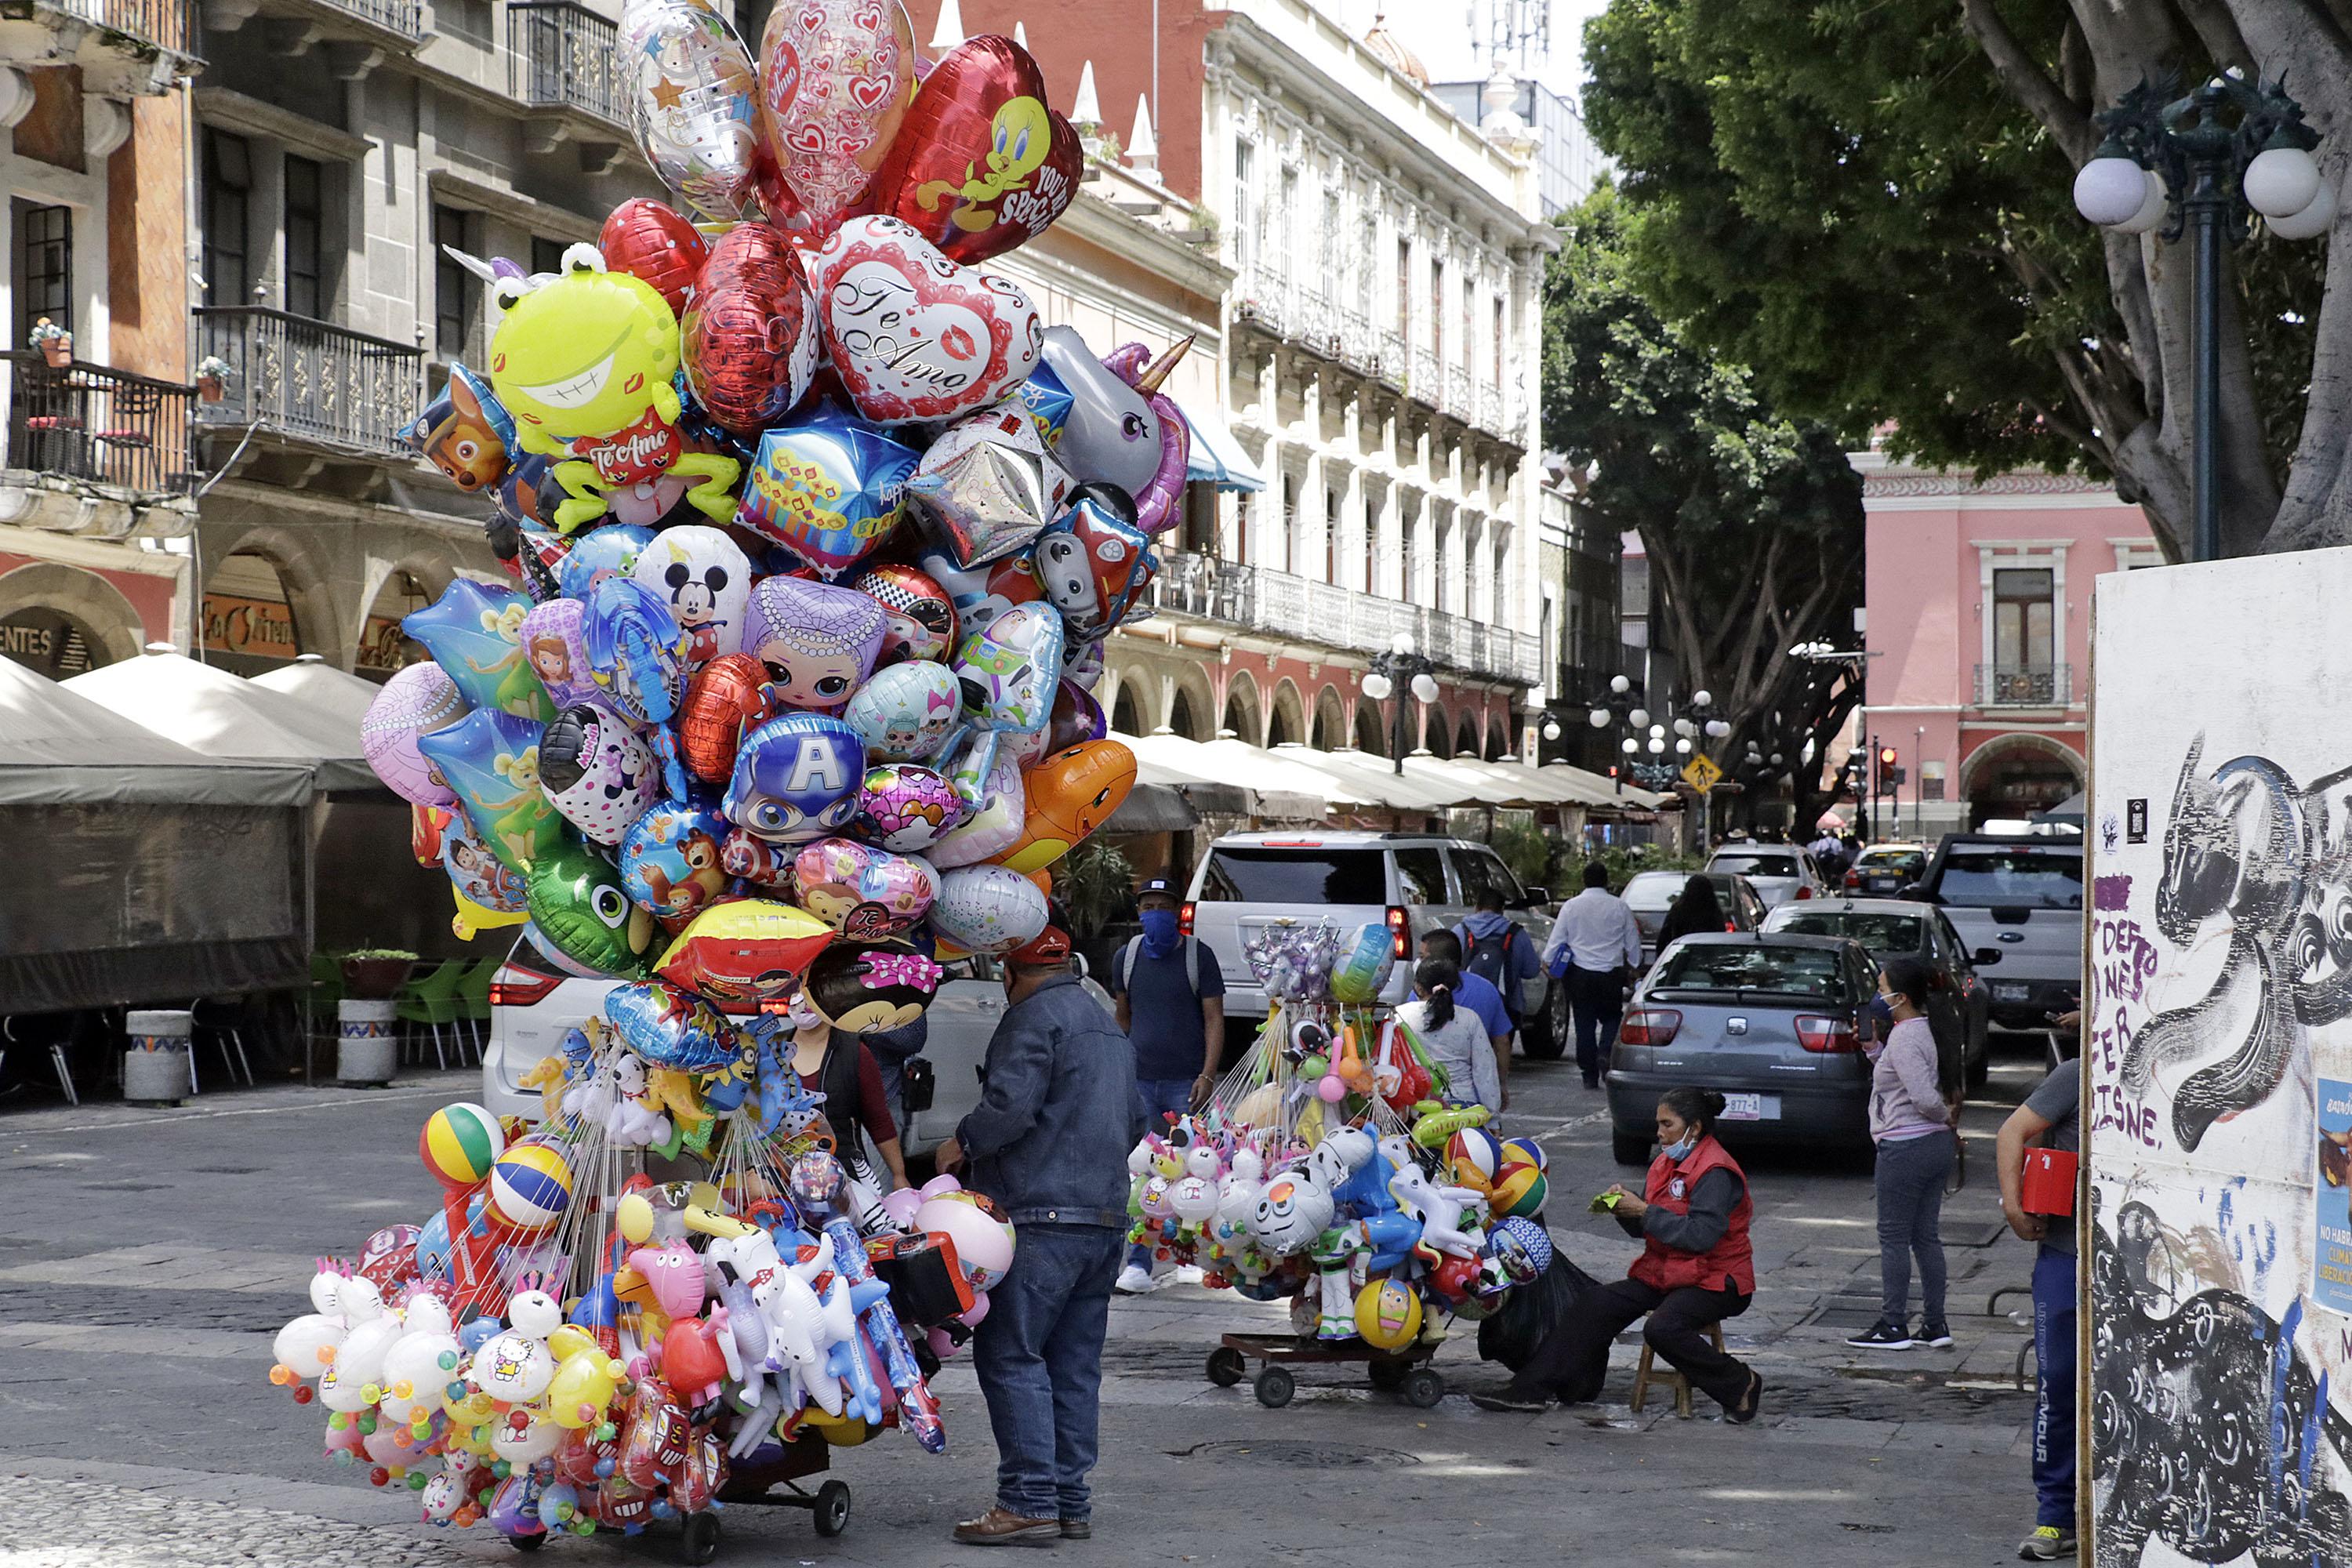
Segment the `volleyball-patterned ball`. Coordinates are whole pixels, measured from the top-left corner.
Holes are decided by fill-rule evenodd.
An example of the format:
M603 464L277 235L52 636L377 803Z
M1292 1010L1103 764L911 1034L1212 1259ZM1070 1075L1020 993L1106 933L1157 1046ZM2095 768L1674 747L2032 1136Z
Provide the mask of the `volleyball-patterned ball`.
M556 1223L570 1202L573 1179L572 1171L561 1150L548 1144L524 1143L508 1151L495 1163L490 1174L490 1204L496 1216L513 1229L527 1231L541 1230Z

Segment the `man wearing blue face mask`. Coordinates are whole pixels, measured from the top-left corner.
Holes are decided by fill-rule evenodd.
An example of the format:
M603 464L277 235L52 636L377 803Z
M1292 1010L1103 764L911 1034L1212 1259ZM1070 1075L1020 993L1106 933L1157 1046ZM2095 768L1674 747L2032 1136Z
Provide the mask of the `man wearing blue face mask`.
M1165 1131L1169 1113L1182 1115L1205 1103L1216 1082L1223 1045L1223 983L1219 959L1202 942L1180 931L1178 884L1171 875L1147 879L1137 900L1143 933L1122 947L1112 963L1111 984L1118 1025L1128 1031L1134 1047L1138 1085L1151 1131ZM1139 1293L1155 1289L1150 1248L1134 1245L1116 1287L1124 1293ZM1198 1269L1187 1268L1178 1277L1198 1279Z

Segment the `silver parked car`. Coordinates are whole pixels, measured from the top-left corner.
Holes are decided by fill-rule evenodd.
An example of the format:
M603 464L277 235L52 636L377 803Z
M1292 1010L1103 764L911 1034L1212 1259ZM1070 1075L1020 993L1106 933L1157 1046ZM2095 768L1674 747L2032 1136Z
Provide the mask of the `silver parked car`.
M1658 870L1639 872L1629 879L1621 896L1633 914L1643 940L1644 963L1654 961L1657 955L1657 938L1666 914L1689 880L1689 872ZM1761 928L1768 908L1752 884L1743 876L1723 871L1700 872L1709 879L1726 919L1726 930L1750 931Z
M1769 910L1793 900L1806 900L1822 896L1827 885L1809 850L1798 846L1740 844L1717 848L1707 863L1707 870L1727 872L1747 877Z
M1841 898L1785 904L1769 913L1762 929L1767 932L1845 937L1860 942L1878 964L1898 956L1914 959L1927 967L1929 976L1928 1015L1940 1041L1959 1041L1966 1084L1971 1088L1982 1086L1988 1074L1989 989L1975 973L1979 965L1998 963L2003 955L1996 949L1971 954L1945 914L1934 907L1912 901L1883 899Z
M1861 1150L1868 1147L1867 1111L1871 1068L1863 1052L1876 970L1860 945L1845 938L1727 932L1685 937L1670 947L1645 977L1623 1016L1606 1083L1614 1156L1622 1164L1641 1165L1651 1158L1656 1103L1664 1090L1686 1085L1721 1091L1728 1102L1718 1130L1728 1144L1771 1142Z

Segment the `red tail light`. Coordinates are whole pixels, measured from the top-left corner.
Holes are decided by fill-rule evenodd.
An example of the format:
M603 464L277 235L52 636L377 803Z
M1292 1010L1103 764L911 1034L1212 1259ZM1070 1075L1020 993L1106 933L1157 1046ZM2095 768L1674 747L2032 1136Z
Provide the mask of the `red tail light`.
M1861 887L1863 883L1862 873L1858 870L1849 870L1844 874L1843 884L1847 889L1856 889Z
M510 966L500 970L489 987L488 1001L491 1007L528 1007L545 1000L562 984L562 977Z
M1813 895L1813 890L1810 884L1801 884L1794 894L1795 899L1800 900L1810 900Z
M1682 1016L1677 1010L1658 1008L1637 1008L1624 1014L1618 1033L1619 1043L1634 1047L1660 1047L1669 1045L1678 1032Z
M1847 1018L1801 1015L1793 1020L1802 1047L1807 1051L1824 1054L1851 1054L1860 1050L1860 1042L1853 1023Z
M1189 937L1194 934L1197 904L1192 900L1185 900L1180 907L1180 934Z
M1411 955L1410 922L1407 911L1402 906L1390 905L1385 911L1385 921L1392 934L1393 956L1402 961Z
M1726 932L1737 932L1739 929L1736 921L1727 918L1723 928Z

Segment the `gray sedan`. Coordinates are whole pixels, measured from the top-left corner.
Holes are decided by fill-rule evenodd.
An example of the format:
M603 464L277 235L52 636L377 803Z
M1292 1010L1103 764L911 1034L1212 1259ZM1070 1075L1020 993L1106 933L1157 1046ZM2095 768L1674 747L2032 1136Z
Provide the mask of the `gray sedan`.
M1669 948L1650 971L1622 1018L1607 1084L1614 1156L1621 1163L1641 1165L1651 1158L1655 1106L1664 1090L1685 1085L1717 1090L1729 1101L1717 1131L1730 1144L1778 1142L1866 1150L1870 1063L1862 1051L1870 1029L1865 1013L1876 984L1874 965L1858 943L1838 937L1728 933L1687 936Z
M1975 972L1977 965L1999 963L1999 950L1971 955L1943 912L1933 905L1889 899L1833 898L1781 905L1771 911L1762 926L1765 932L1848 937L1861 943L1878 964L1897 957L1912 958L1928 968L1930 982L1928 1013L1939 1041L1959 1041L1967 1086L1981 1087L1988 1074L1989 992Z

